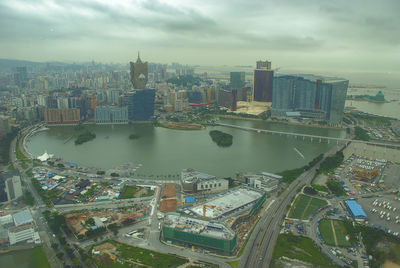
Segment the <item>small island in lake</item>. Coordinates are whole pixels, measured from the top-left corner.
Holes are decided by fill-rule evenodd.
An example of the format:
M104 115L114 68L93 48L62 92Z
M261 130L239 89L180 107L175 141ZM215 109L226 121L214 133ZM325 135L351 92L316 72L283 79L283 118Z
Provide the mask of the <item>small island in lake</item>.
M75 145L77 145L82 144L91 140L95 139L96 135L97 134L92 133L89 131L85 131L85 132L79 135L75 141Z
M129 140L130 138L131 140L140 138L140 136L134 133L133 133L129 136Z
M209 132L209 134L214 142L217 143L218 146L224 147L228 147L232 145L233 136L229 134L225 133L221 131L215 130L213 130Z

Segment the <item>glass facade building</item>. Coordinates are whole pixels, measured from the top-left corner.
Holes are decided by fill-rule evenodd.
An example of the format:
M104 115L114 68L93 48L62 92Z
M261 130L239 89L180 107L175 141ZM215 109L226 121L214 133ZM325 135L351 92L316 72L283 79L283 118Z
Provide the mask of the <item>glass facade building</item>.
M128 107L128 116L130 120L135 121L147 121L151 120L154 115L155 89L145 89L143 90L134 90L125 94L123 98L123 104Z
M339 124L342 120L347 91L349 80L337 80L333 81L315 80L317 81L310 80L297 76L284 76L274 77L272 100L272 115L277 116L285 116L287 112L300 112L301 116L318 118L326 120L333 124Z

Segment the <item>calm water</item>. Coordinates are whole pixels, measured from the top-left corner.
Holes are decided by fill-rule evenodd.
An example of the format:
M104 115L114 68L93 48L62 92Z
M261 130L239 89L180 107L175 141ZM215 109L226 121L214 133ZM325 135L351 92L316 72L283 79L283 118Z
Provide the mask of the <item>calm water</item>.
M96 133L96 139L81 145L74 145L74 139L64 143L75 132L73 127L53 127L49 130L37 133L27 144L28 151L37 156L43 154L45 150L68 161L75 162L83 166L96 167L104 169L113 168L129 162L142 165L135 173L150 175L177 174L184 168L191 168L218 176L232 176L237 172L244 171L259 172L263 171L276 172L304 165L317 155L328 150L334 145L321 142L276 136L222 127L212 127L199 131L186 131L157 128L149 124L133 124L131 125L94 125L86 127ZM346 134L343 130L319 128L314 128L257 121L235 120L224 120L224 123L234 124L258 128L337 137L342 137ZM220 148L212 141L208 133L213 129L218 129L233 135L233 146L226 148ZM132 133L136 133L142 137L136 140L131 140L127 137ZM304 155L304 159L294 151L295 147Z
M391 102L387 103L375 103L366 101L362 101L346 100L346 107L353 107L360 111L378 115L391 117L393 118L400 119L400 113L398 112L400 108L400 89L364 88L349 88L348 93L350 95L376 95L380 90L384 93L386 101L387 100Z

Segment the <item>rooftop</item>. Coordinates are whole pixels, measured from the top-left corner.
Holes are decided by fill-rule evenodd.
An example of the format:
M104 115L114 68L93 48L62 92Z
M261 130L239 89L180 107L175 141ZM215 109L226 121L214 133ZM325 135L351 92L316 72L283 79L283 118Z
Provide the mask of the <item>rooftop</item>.
M241 208L254 202L259 199L262 195L261 193L244 188L240 188L229 192L218 195L216 198L205 203L207 205L206 210L206 218L216 218L233 211L239 208ZM203 205L199 205L190 209L191 211L200 216L203 216ZM208 207L210 206L215 206L213 207Z
M186 169L181 172L181 180L187 182L192 182L198 180L214 179L215 177L215 176L199 172L192 169Z
M25 210L14 214L13 215L15 226L18 226L32 222L33 220L32 216L29 210Z
M235 236L234 232L222 224L198 219L188 218L190 217L181 216L178 214L167 214L164 221L164 225L186 232L212 237L223 239L231 239Z
M356 217L362 217L367 218L367 216L366 214L360 205L354 200L347 200L345 201L348 207L351 211L355 218Z

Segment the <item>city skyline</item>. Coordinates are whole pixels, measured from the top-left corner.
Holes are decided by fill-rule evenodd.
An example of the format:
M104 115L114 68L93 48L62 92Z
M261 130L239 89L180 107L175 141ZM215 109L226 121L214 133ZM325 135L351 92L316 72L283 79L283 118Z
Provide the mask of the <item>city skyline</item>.
M40 1L33 3L24 0L10 1L6 0L0 3L0 24L7 27L1 27L0 58L11 58L36 61L97 61L122 63L134 58L139 49L149 62L180 62L186 64L213 65L253 65L255 60L267 58L285 69L297 69L327 71L379 71L398 72L399 49L397 45L400 41L397 29L399 2L386 0L382 2L362 1L327 3L316 1L302 1L294 3L287 1L274 2L256 1L231 1L215 3L210 1L114 1L110 3L106 1Z

